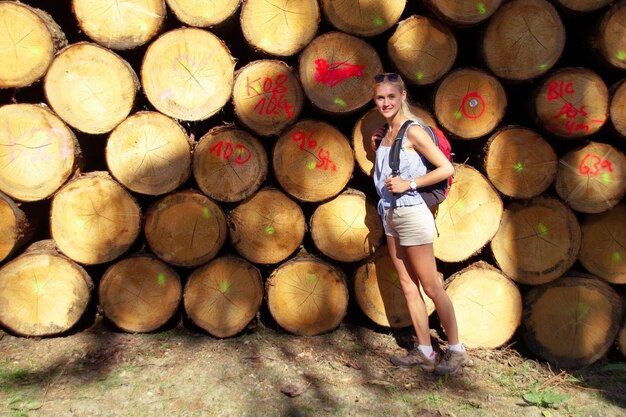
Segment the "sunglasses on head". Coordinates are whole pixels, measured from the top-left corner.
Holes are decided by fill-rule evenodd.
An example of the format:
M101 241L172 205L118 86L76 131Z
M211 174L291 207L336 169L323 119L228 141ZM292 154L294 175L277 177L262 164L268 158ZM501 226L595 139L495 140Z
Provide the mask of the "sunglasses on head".
M374 76L374 78L375 82L379 83L383 82L386 78L388 81L393 82L397 81L399 79L399 75L396 73L381 73L383 74L378 74Z

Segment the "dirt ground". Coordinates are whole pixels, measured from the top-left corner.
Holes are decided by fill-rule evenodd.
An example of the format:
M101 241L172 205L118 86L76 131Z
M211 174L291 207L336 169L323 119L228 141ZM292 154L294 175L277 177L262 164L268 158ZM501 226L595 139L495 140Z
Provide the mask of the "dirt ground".
M161 416L290 416L517 416L591 416L614 417L626 415L626 365L621 357L604 360L584 370L566 372L552 369L544 362L531 358L516 348L521 342L495 350L469 349L470 361L458 375L442 378L413 369L393 367L388 360L390 354L402 352L410 337L406 332L375 328L361 323L344 323L335 331L315 337L294 336L262 324L252 326L242 334L228 339L216 339L181 322L151 334L126 334L115 329L97 315L93 323L67 336L39 339L19 337L0 331L0 415L13 417L50 416L58 417Z

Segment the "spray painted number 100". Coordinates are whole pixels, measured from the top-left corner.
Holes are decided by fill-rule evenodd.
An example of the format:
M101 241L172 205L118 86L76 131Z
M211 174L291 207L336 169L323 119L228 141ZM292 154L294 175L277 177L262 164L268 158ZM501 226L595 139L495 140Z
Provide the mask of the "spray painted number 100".
M220 141L209 149L209 153L215 153L217 158L222 158L227 161L231 161L238 165L243 165L250 161L252 155L249 149L245 146L241 144L237 144L233 146L233 144L229 142Z
M599 174L600 170L606 169L610 172L613 172L612 164L609 160L603 159L596 155L592 154L586 154L582 160L579 166L579 173L583 175L590 175L594 176Z

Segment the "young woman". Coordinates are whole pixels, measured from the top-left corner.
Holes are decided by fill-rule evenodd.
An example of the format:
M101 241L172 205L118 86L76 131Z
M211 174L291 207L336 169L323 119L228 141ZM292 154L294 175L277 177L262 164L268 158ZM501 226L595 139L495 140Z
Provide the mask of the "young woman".
M391 356L391 362L398 366L419 366L423 369L441 375L455 373L465 361L467 356L464 346L460 343L454 308L438 277L433 247L435 228L433 214L424 202L417 189L443 180L453 175L454 169L450 162L434 143L426 131L420 126L422 122L410 112L405 84L399 75L394 73L386 73L375 76L374 101L378 109L387 121L387 127L379 128L372 137L372 146L376 153L374 183L380 199L378 207L384 226L390 256L399 278L417 338L418 346L410 351L407 356ZM427 311L418 284L422 286L425 293L433 302L447 337L448 346L442 359L438 362L437 355L432 346ZM416 121L406 131L400 155L400 174L392 177L389 165L389 150L403 123L410 119ZM428 173L420 155L429 160L436 168Z

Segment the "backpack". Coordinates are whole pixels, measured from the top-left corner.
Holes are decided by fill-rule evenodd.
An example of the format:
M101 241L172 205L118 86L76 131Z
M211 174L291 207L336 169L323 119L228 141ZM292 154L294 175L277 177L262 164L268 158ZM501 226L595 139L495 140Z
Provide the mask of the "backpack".
M440 182L424 187L418 189L419 193L428 207L434 207L441 203L448 195L452 182L452 176ZM392 170L394 176L399 174L400 152L402 145L402 141L409 126L413 121L408 119L402 126L394 142L391 147L389 155L389 164ZM451 163L453 154L449 141L441 130L435 127L427 126L419 124L429 135L433 141L448 159ZM428 171L429 172L435 169L434 165L422 155L420 156Z

